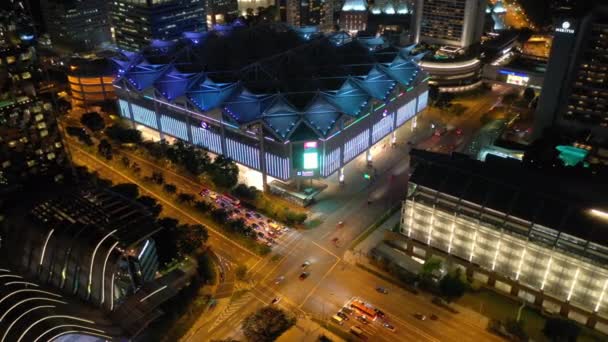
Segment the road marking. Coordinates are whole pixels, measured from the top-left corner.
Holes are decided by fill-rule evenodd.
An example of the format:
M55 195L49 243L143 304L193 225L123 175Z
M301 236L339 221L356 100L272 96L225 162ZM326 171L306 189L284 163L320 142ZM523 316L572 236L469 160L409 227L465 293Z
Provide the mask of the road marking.
M281 265L286 258L293 253L296 244L303 239L303 235L299 234L293 234L294 238L284 245L283 251L285 251L288 247L295 246L285 254L270 271L267 272L265 277L260 281L265 281L270 274L280 265ZM257 276L262 269L269 264L272 257L265 258L266 263L258 268L252 276Z
M175 210L181 213L185 216L198 223L203 224L200 221L176 206L166 200L147 188L131 178L120 171L91 155L77 146L72 146L77 150L84 155L109 169L131 182L138 185L142 189L158 198L159 200L168 205ZM250 255L259 258L261 257L241 246L224 235L215 229L205 225L205 227L219 236L223 239Z
M340 261L341 259L341 257L340 257L334 253L324 247L320 245L314 241L311 240L312 243L326 252L333 256Z
M319 281L307 295L300 305L297 307L301 308L306 302L309 298L316 290L320 285L325 278L326 278L328 274L332 272L333 270L341 261L339 258L338 260L336 260L332 266L323 276Z

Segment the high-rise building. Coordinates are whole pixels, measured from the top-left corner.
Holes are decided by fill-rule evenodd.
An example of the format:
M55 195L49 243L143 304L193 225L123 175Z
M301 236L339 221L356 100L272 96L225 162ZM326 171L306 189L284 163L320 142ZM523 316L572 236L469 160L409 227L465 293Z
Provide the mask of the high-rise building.
M431 44L437 44L461 47L467 47L479 42L482 34L486 5L486 1L482 0L417 0L415 8L415 24L414 26L416 42L423 42Z
M94 49L105 43L110 43L111 37L106 8L107 1L101 0L89 0L85 1L75 0L43 0L42 4L45 23L48 34L49 34L54 48L63 49L70 51L85 51Z
M340 28L343 30L355 33L359 31L365 31L367 27L368 9L367 2L363 0L346 0L344 4L340 13Z
M0 12L0 193L14 189L22 184L39 176L47 176L50 180L61 178L66 157L59 131L52 102L45 92L49 85L40 69L34 45L36 39L35 32L30 19L17 5L14 9Z
M331 1L317 0L285 0L280 9L281 20L293 26L299 27L302 26L318 26L325 31L333 29L333 5Z
M207 31L204 1L200 0L116 0L109 3L110 20L116 45L120 48L130 51L138 51L147 46L153 40L176 40L181 38L183 32L190 31L194 32Z
M535 136L539 137L546 126L556 125L568 130L581 131L590 131L592 135L601 139L608 137L608 91L606 84L608 77L608 61L607 57L608 39L608 5L596 5L584 8L578 7L579 13L562 6L557 9L557 18L552 46L542 91L537 109L535 127Z
M207 26L210 27L215 24L224 24L233 20L237 18L239 14L238 5L237 0L207 0L206 4Z

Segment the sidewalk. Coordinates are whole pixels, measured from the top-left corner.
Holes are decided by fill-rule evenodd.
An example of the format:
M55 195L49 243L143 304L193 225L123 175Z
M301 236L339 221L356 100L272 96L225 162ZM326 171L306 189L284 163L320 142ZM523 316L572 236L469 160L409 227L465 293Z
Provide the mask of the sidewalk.
M290 342L294 341L303 342L317 342L320 335L324 335L335 342L344 341L345 340L322 327L308 318L299 318L296 325L281 335L276 341L279 342Z

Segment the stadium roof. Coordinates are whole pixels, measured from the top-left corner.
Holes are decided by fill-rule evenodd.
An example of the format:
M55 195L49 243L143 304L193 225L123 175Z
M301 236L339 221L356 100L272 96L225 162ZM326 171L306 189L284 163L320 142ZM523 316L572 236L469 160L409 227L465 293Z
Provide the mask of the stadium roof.
M249 28L238 26L226 32L211 31L192 38L188 33L178 42L155 42L140 53L116 60L121 69L116 84L134 91L156 96L166 102L189 103L203 113L218 108L225 110L227 120L239 125L261 122L273 130L277 138L286 139L303 123L321 136L327 136L341 116L357 117L371 100L384 101L399 84L404 90L420 82L422 74L416 62L421 56L410 56L411 48L393 48L380 37L353 38L343 31L324 36L313 27L293 29L279 24Z
M417 166L411 179L413 183L427 187L485 207L583 239L590 240L608 247L608 214L603 219L599 213L608 213L608 182L590 174L585 177L574 175L575 169L569 168L561 172L526 168L517 160L489 156L484 163L458 154L449 155L433 153L414 149L411 154Z

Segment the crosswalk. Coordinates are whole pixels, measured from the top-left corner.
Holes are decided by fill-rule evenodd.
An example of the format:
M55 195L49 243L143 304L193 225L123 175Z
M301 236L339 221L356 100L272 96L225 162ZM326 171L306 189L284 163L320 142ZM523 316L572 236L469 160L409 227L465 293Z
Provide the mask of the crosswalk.
M235 300L230 302L228 306L217 318L209 328L208 331L211 332L221 324L226 321L226 319L230 317L237 312L241 310L244 305L251 301L253 297L253 293L247 292L239 298Z
M291 249L299 242L303 239L303 235L295 230L291 230L276 239L277 245L272 248L273 255L277 255L281 258L286 257ZM257 277L267 266L277 264L281 261L279 260L274 260L270 256L256 263L249 271L250 279L256 279Z

